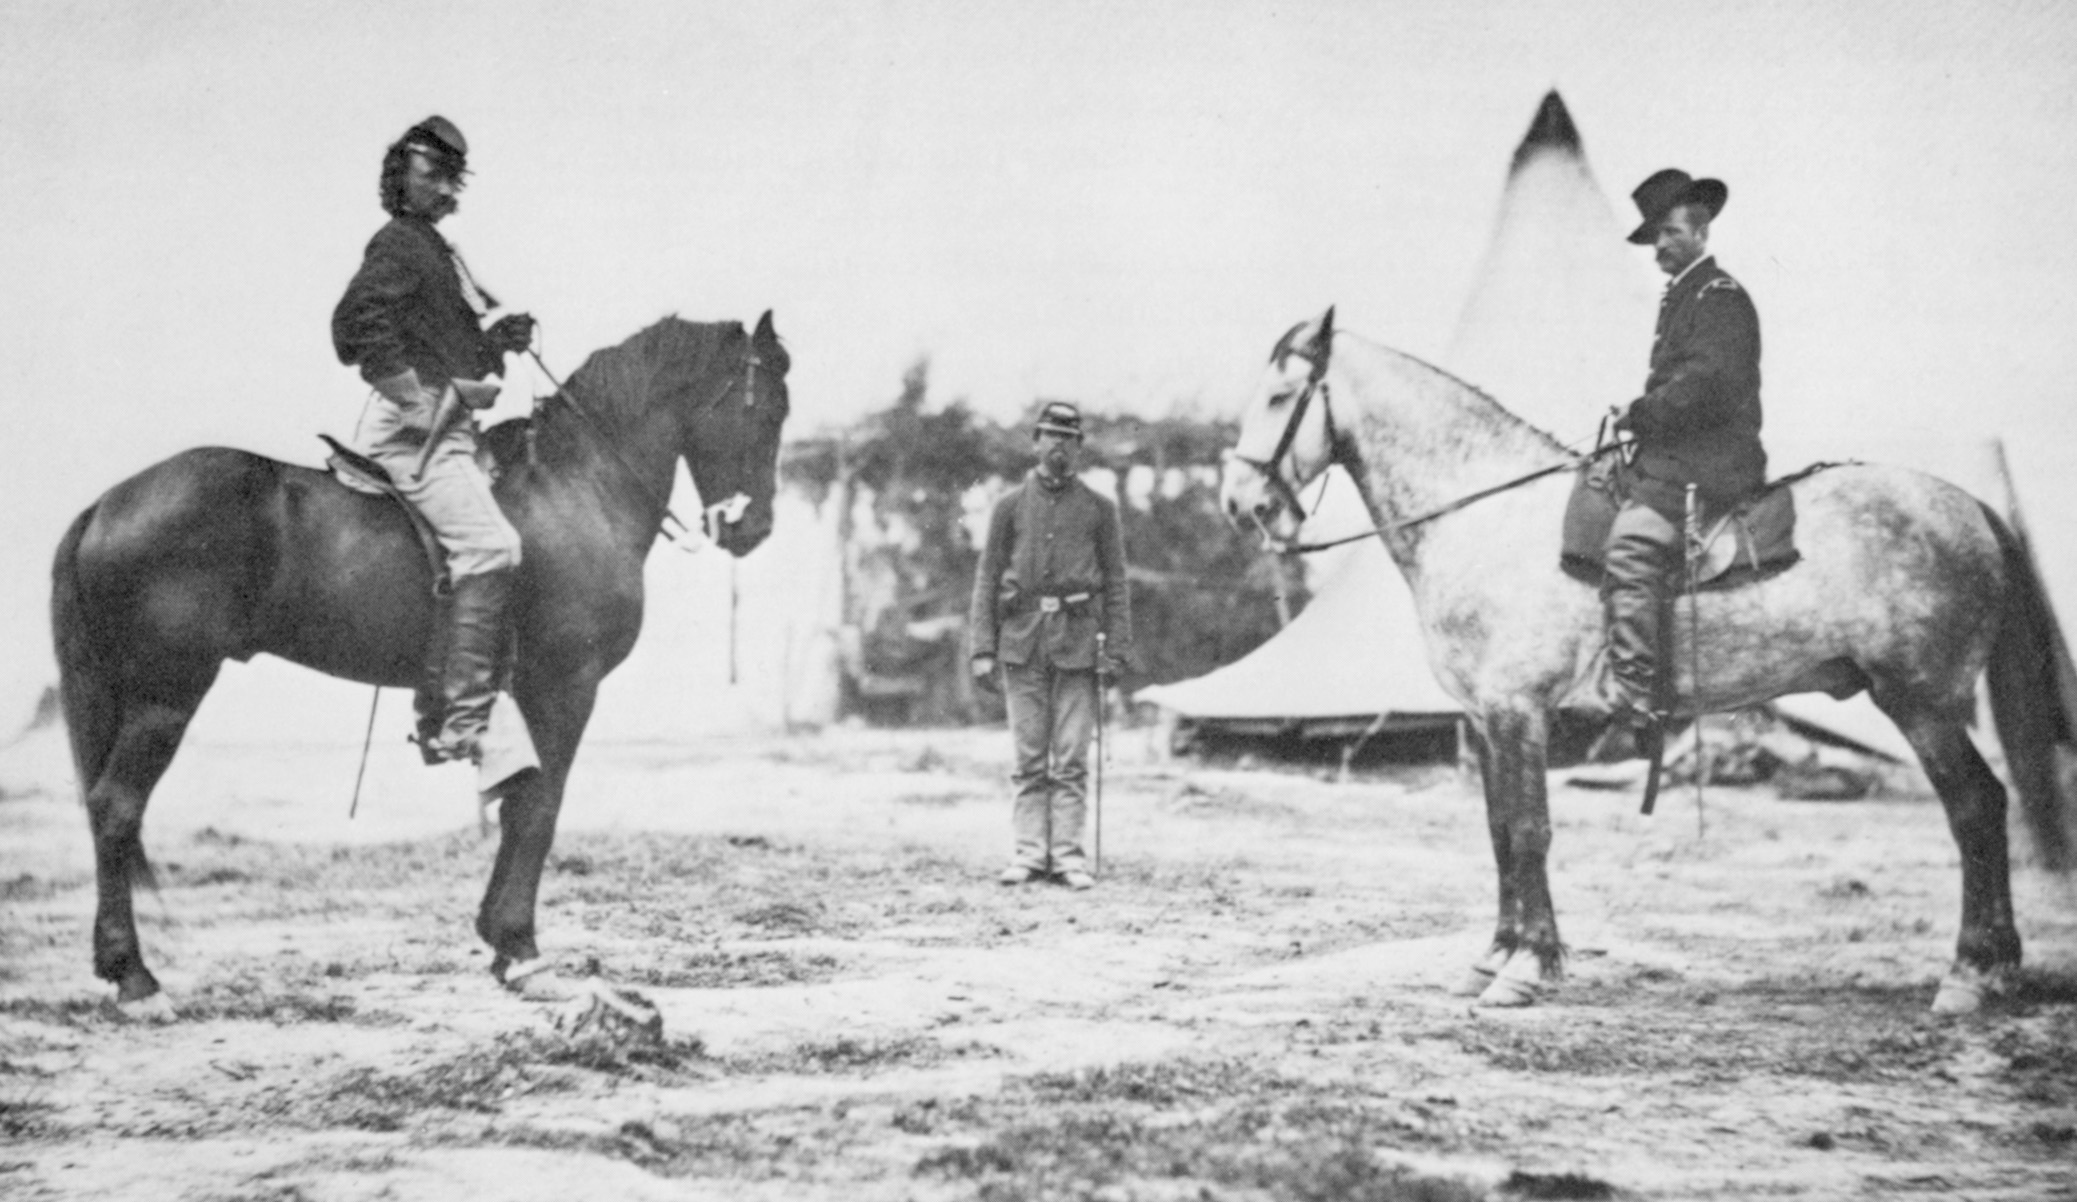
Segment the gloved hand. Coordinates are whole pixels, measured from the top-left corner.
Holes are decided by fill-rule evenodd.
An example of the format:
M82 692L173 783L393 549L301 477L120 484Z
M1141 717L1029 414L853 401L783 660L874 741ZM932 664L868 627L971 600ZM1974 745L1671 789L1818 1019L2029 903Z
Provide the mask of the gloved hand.
M529 313L513 313L501 317L486 330L486 337L493 347L501 353L518 353L527 350L531 344L536 323Z
M1096 668L1097 674L1106 681L1115 680L1124 674L1129 667L1123 657L1106 653L1098 657Z
M991 655L976 656L971 662L970 667L976 688L992 694L1000 692L1002 687L997 671L997 660Z
M409 409L420 406L430 411L438 399L422 384L414 368L407 368L397 374L373 381L372 386L384 397L402 408Z

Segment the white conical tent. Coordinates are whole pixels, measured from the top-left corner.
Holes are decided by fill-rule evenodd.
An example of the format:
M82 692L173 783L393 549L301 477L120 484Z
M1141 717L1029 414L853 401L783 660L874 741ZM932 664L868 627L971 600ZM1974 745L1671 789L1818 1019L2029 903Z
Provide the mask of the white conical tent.
M1510 410L1569 444L1590 439L1607 409L1637 395L1645 376L1660 283L1648 257L1623 241L1626 228L1589 169L1578 132L1558 93L1548 93L1513 159L1489 245L1441 365L1498 400Z
M1548 93L1512 160L1489 248L1442 365L1565 441L1591 436L1599 413L1633 394L1643 378L1656 303L1650 265L1622 240L1625 230L1589 169L1576 129L1558 94ZM1377 540L1364 540L1313 561L1314 599L1291 624L1245 658L1194 680L1142 690L1138 696L1191 719L1220 721L1281 718L1302 723L1382 714L1415 720L1458 711L1433 678L1407 584ZM1369 525L1353 487L1337 468L1306 531L1308 539L1328 539Z

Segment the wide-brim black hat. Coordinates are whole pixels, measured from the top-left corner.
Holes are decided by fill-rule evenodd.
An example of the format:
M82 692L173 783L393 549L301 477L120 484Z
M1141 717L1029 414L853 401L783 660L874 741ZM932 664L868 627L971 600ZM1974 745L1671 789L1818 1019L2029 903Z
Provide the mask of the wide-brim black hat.
M1656 239L1656 226L1677 206L1694 203L1707 209L1712 219L1723 209L1728 197L1728 186L1713 178L1695 179L1683 170L1668 167L1651 175L1633 191L1632 196L1643 221L1627 238L1632 243L1650 246Z

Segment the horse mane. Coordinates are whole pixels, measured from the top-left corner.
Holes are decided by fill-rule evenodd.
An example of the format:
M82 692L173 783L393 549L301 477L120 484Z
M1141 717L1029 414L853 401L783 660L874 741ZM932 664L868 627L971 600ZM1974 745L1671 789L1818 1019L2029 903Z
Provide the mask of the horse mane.
M616 425L637 415L637 410L652 398L671 395L699 380L716 349L745 334L741 322L693 323L671 313L617 345L593 352L566 381L565 392L574 394L589 413Z
M1461 406L1487 423L1497 439L1509 440L1517 436L1525 436L1540 448L1565 453L1567 448L1557 437L1509 410L1495 398L1458 376L1419 357L1344 331L1336 331L1335 339L1351 338L1364 347L1399 365L1405 375L1444 387L1461 398ZM1278 349L1291 353L1281 342ZM1287 333L1285 342L1293 336Z

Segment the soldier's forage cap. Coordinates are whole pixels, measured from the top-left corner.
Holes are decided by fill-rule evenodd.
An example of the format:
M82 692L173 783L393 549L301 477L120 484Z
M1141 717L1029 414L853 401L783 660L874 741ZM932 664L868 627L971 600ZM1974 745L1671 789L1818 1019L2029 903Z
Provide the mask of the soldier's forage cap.
M1080 440L1083 435L1081 414L1074 405L1063 402L1048 402L1040 411L1034 429L1034 436L1049 432L1070 435Z
M1627 237L1629 242L1648 246L1656 241L1656 227L1677 205L1696 204L1707 209L1711 220L1721 211L1728 198L1728 188L1723 182L1712 178L1694 179L1684 171L1668 167L1651 175L1633 191L1632 196L1642 218L1642 224Z
M459 174L466 174L467 143L460 130L450 121L440 115L432 115L406 131L401 141L406 149L424 153L437 164Z

